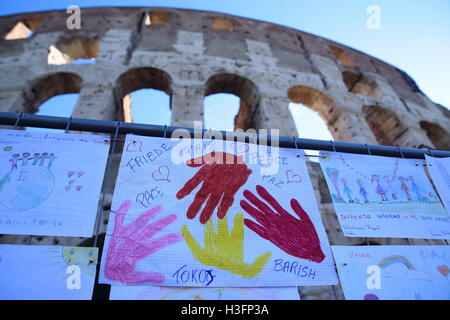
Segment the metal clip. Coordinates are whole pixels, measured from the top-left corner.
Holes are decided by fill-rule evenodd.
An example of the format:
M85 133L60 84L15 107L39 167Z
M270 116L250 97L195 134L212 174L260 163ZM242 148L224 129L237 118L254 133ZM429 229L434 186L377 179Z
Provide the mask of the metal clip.
M65 133L68 133L69 128L72 120L72 116L70 116L68 120L68 122L65 129Z
M18 125L20 121L23 117L23 113L19 113L16 121L14 125L13 129L17 129L16 128Z
M368 154L371 155L373 154L371 152L369 146L367 143L365 144Z

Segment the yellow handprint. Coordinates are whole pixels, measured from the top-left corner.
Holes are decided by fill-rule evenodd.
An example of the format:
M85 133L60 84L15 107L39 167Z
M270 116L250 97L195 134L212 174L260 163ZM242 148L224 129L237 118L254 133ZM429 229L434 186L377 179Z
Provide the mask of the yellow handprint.
M229 271L234 274L240 275L244 278L253 278L263 270L272 253L267 252L257 258L253 264L248 264L244 262L244 223L242 212L235 215L233 228L229 234L228 227L227 216L218 220L216 233L213 226L212 219L209 220L204 229L204 248L193 238L186 225L182 226L182 233L185 240L195 258L203 264Z

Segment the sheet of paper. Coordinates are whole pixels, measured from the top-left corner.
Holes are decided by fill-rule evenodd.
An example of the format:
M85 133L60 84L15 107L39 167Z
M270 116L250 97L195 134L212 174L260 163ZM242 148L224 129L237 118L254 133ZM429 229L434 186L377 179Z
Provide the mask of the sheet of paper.
M434 191L425 173L421 160L374 156L327 152L321 151L319 158L320 164L328 186L341 227L345 236L352 237L383 237L406 238L435 239L450 239L450 223L449 216Z
M450 300L450 281L449 277L450 259L450 247L445 245L439 246L405 246L392 245L388 246L333 246L332 249L345 297L349 300L436 300L441 299Z
M111 286L110 300L300 300L300 298L297 287L256 288L214 288L192 287L168 287L146 286Z
M302 150L270 148L251 144L227 142L216 140L176 140L128 135L125 144L113 198L112 211L108 225L101 268L100 282L116 285L149 285L187 287L259 287L336 284L337 280L332 257L325 231L321 222L315 197L309 178ZM229 154L228 162L221 163L225 154ZM192 163L188 160L198 158Z
M0 130L0 233L9 234L91 237L96 217L100 192L106 165L109 147L105 142L108 136L71 134L30 132L18 130Z
M1 244L0 249L0 300L91 300L95 278L98 252L97 248L55 246L9 245Z
M449 215L450 213L450 158L438 158L432 157L425 155L428 170L441 199Z

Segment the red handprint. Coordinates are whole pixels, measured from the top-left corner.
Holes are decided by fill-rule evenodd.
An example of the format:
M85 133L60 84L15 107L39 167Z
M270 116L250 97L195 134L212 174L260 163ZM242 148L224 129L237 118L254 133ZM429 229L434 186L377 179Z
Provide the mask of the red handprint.
M254 207L244 200L240 200L241 207L255 219L260 224L248 219L244 220L245 225L263 238L270 241L275 245L285 252L293 256L315 262L320 263L326 257L321 249L318 235L311 220L296 199L291 199L290 203L293 210L298 215L300 219L298 219L282 208L275 198L272 197L264 187L259 185L255 187L259 196L272 206L271 208L248 190L243 191L244 196ZM276 213L271 209L275 209Z
M181 234L172 233L149 241L148 239L152 237L158 232L164 229L176 219L176 214L169 215L157 221L147 225L148 222L163 210L162 205L146 211L138 217L131 223L125 226L123 224L124 218L128 211L131 204L131 200L125 200L121 205L115 215L114 229L110 241L105 266L105 275L108 279L121 282L125 284L136 284L149 282L160 283L165 280L164 275L158 272L139 272L134 269L138 261L155 252L184 239Z
M228 210L234 202L234 195L246 182L249 176L252 172L243 161L243 157L221 152L213 152L200 157L189 160L185 163L190 167L202 167L191 179L186 182L176 195L177 199L181 199L192 192L199 184L203 182L202 187L195 196L194 200L189 207L187 211L187 217L192 220L201 209L202 205L207 202L200 216L200 221L203 225L210 219L217 205L219 205L217 215L221 220L225 216Z

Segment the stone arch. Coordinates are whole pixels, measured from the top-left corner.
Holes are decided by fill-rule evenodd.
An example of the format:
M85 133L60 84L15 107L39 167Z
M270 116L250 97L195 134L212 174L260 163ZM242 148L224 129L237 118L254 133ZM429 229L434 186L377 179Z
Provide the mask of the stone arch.
M375 81L366 75L362 73L354 71L344 71L342 74L344 82L349 92L362 95L367 96L373 97L379 99L382 97L382 93L379 87Z
M234 119L234 125L235 129L241 129L246 130L252 128L255 126L253 117L261 98L259 91L254 83L245 77L239 75L228 73L221 73L211 76L206 82L204 95L205 97L213 94L222 93L226 93L233 94L240 98L240 104L238 113Z
M398 141L401 136L409 129L405 126L394 112L383 107L376 105L367 105L363 107L363 113L367 122L373 133L377 141L381 145L398 145Z
M23 110L27 113L35 113L39 110L39 106L46 101L51 98L58 95L73 93L80 93L83 80L80 76L74 73L66 72L60 72L43 76L31 82L29 86L23 91Z
M421 128L425 131L426 131L428 137L437 149L446 150L450 150L450 134L437 124L426 121L421 121L420 124Z
M314 88L301 85L295 85L288 89L287 95L291 102L301 104L317 112L325 121L329 129L332 134L338 130L334 126L335 122L339 115L339 107L335 103L329 96L318 90Z
M116 104L116 109L119 114L119 119L129 122L132 122L132 103L130 93L142 89L153 89L162 91L171 96L172 92L172 79L168 73L160 69L149 67L141 67L137 68L131 69L120 75L116 82L115 92Z
M59 65L72 63L78 60L92 60L94 63L99 51L99 42L95 37L91 37L83 35L75 35L73 36L60 38L54 45L50 45L49 49L48 60L48 64L54 64Z

